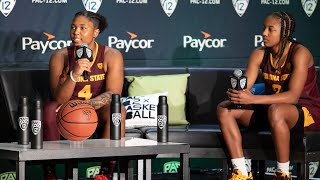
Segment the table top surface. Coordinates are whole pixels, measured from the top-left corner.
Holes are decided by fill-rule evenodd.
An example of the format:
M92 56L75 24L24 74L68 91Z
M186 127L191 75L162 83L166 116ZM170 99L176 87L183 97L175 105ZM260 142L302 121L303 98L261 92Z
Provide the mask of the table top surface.
M82 141L71 141L67 140L53 141L43 141L43 149L31 149L30 145L20 145L15 142L11 143L0 143L0 158L5 159L21 161L41 160L54 159L88 158L99 157L143 156L151 155L166 154L189 153L190 149L189 145L185 143L175 143L171 142L165 143L160 143L153 140L129 137L127 137L120 140L100 139L89 139Z

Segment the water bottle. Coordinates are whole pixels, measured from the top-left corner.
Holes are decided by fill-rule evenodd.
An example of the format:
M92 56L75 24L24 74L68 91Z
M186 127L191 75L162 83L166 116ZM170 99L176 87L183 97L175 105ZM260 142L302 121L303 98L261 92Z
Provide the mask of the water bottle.
M112 94L112 99L110 107L110 139L113 140L120 140L121 138L121 108L120 95L118 94Z
M42 149L43 147L43 127L42 108L42 104L40 99L35 99L33 103L33 108L31 116L31 149Z
M168 114L168 110L167 97L165 96L159 96L159 100L157 108L157 141L160 142L168 142L168 119L169 121Z
M29 123L29 111L28 98L25 96L21 96L19 100L18 111L18 126L17 130L18 136L18 141L17 139L18 144L26 145L29 144L29 130L30 132Z

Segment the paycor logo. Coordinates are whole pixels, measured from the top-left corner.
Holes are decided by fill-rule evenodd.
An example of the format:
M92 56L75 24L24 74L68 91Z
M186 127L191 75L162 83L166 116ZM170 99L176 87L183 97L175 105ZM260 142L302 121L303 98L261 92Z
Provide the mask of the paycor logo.
M255 35L254 40L254 47L257 47L264 46L263 37L262 35ZM294 38L292 39L296 40L296 38Z
M192 48L200 49L198 50L201 51L206 47L207 48L221 48L225 47L225 41L226 43L227 39L220 39L216 38L214 39L210 38L211 36L212 35L206 32L202 31L200 32L204 35L204 39L196 39L191 37L193 36L183 36L183 47L185 48L189 46Z
M108 46L110 47L114 47L118 49L125 49L125 52L129 52L129 51L131 48L136 49L151 49L154 42L154 39L137 39L138 35L135 34L131 32L127 32L130 37L130 40L128 40L120 39L115 36L109 36L108 39Z
M41 55L42 54L46 53L47 49L54 50L63 48L72 44L72 41L70 40L67 41L63 40L51 40L55 38L55 36L45 32L42 33L46 36L47 36L47 41L41 41L35 40L30 37L22 37L22 50L25 50L30 49L34 51L41 51Z

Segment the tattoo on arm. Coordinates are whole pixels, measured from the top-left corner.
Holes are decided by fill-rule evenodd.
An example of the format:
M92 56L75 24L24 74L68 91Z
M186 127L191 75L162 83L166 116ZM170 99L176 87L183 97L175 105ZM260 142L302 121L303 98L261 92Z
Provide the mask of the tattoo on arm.
M110 104L111 100L111 97L113 93L114 92L108 91L106 92L105 92L94 98L89 100L88 103L94 107L94 109L98 109L105 105Z

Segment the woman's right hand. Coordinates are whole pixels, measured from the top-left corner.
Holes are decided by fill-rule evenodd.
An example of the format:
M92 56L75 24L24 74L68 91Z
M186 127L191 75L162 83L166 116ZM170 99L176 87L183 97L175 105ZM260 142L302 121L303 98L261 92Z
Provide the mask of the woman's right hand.
M73 71L73 74L72 74L75 79L79 79L77 78L82 75L84 71L92 72L91 71L91 62L86 58L81 58L83 59L78 59L76 62L72 71Z

